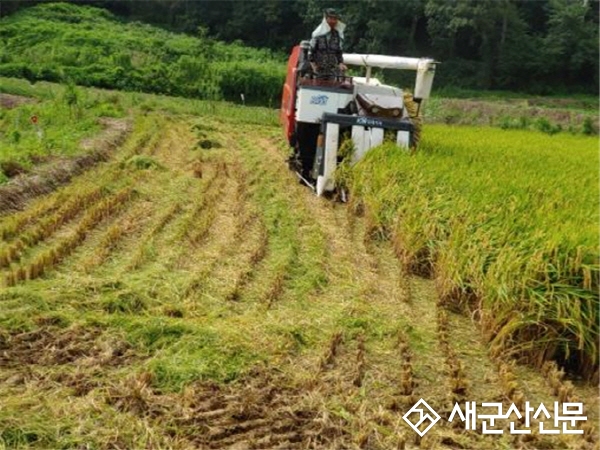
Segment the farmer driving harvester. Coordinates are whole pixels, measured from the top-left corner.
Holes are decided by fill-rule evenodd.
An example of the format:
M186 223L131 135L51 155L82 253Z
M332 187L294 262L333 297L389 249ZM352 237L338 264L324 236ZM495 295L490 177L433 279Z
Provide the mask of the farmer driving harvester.
M286 80L283 86L280 117L289 143L293 150L288 161L291 169L295 171L301 182L308 185L320 196L337 191L335 171L344 158L350 164L354 164L371 150L384 142L384 138L393 139L399 148L414 149L418 141L418 128L420 124L419 104L429 98L437 62L430 58L413 58L387 55L343 53L344 26L335 10L326 9L321 23L313 32L311 41L302 41L292 49L288 61ZM384 69L411 70L417 73L414 90L412 95L395 86L384 84L372 75L373 67ZM365 68L365 76L345 76L346 64ZM347 142L352 145L341 151L342 146ZM320 79L323 75L329 77L323 83Z
M309 51L309 60L313 72L318 78L329 79L335 77L347 69L343 62L342 44L343 44L345 24L341 22L339 14L333 8L329 8L324 11L324 16L320 25L313 31Z

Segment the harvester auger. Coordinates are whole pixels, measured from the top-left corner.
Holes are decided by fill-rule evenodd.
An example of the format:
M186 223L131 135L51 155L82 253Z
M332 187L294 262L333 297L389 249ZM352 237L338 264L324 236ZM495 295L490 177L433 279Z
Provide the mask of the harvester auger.
M371 148L379 145L391 135L398 146L407 149L415 148L420 134L422 101L429 98L435 73L436 61L428 58L412 58L381 55L343 54L345 65L363 66L367 69L364 77L337 76L324 79L313 75L308 60L309 41L304 41L293 49L289 59L287 75L283 90L280 116L286 136L293 151L289 165L307 185L314 189L319 196L335 190L334 172L342 157L339 150L345 139L351 139L353 149L351 153L352 163L358 162ZM417 72L413 95L405 94L400 88L384 84L370 75L373 67L388 69L413 70Z

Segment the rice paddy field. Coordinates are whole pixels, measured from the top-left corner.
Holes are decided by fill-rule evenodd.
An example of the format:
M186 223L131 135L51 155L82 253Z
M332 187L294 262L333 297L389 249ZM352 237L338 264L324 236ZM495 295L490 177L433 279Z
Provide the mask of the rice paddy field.
M534 131L425 125L419 151L412 155L384 145L342 176L350 195L349 205L315 197L286 168L287 149L273 109L96 90L2 79L1 158L26 157L30 143L63 130L66 139L79 147L57 145L43 160L29 159L25 171L0 185L0 225L0 446L4 448L201 448L264 449L269 448L598 449L598 267L597 138L561 133L550 135ZM588 420L577 425L583 435L539 434L540 423L552 429L552 420L539 417L529 424L533 434L509 434L509 421L497 423L502 435L485 435L449 418L455 402L497 402L505 407L582 401ZM402 417L421 397L443 418L421 438ZM26 119L53 102L64 104L42 138ZM80 129L74 104L96 102ZM69 174L67 161L97 152L101 157L82 160ZM78 102L69 103L68 88L74 91ZM100 111L110 107L110 120ZM73 131L61 118L72 120Z
M562 357L574 368L593 376L598 364L598 222L598 140L578 135L551 136L524 131L508 132L491 128L434 126L427 127L425 140L414 155L398 152L394 146L383 147L371 153L353 170L352 189L358 199L368 206L371 225L385 230L392 238L405 265L435 277L442 302L481 316L494 353L507 350L515 356L529 354L529 361L542 363L544 359Z

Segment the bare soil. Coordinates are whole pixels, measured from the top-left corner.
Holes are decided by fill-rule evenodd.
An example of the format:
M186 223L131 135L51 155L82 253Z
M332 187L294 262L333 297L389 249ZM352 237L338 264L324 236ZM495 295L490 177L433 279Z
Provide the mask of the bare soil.
M14 108L22 104L29 103L35 103L36 101L35 99L28 97L4 93L0 93L0 107L8 109Z
M15 177L6 184L0 187L0 215L23 209L28 201L38 196L50 193L71 180L74 176L78 175L89 169L99 162L108 160L111 151L118 147L125 139L131 128L131 121L123 119L102 118L102 124L105 128L98 136L84 140L81 144L86 151L83 155L70 158L57 158L44 162L27 173L15 172Z

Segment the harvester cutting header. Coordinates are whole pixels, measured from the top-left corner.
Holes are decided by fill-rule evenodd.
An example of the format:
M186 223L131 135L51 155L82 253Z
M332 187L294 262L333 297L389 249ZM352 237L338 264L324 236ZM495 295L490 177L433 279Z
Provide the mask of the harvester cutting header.
M288 141L294 151L290 161L290 166L304 182L313 188L319 196L335 190L334 172L341 158L338 151L344 140L351 139L353 145L352 162L358 161L372 148L381 144L385 137L394 140L399 147L410 148L416 146L422 101L429 98L437 64L433 59L363 54L343 54L343 65L363 66L367 69L364 77L348 77L339 72L332 76L322 76L314 71L309 52L311 46L309 41L304 41L294 47L288 61L287 75L283 90L280 115ZM416 70L416 81L412 96L405 95L401 88L383 84L370 74L373 67L388 69Z

